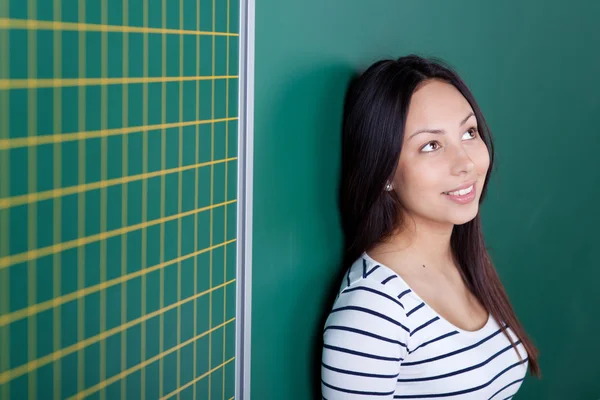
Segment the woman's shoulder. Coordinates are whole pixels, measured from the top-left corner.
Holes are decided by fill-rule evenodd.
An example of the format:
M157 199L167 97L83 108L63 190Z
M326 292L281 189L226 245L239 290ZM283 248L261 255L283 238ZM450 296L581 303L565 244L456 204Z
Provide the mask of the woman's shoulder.
M406 312L406 307L402 302L403 295L402 282L393 282L398 278L392 278L392 274L381 265L373 264L366 259L361 257L353 263L348 270L324 327L324 338L326 343L333 345L350 341L356 346L355 339L374 341L372 345L378 348L385 342L387 346L391 344L400 346L405 351L407 347L412 326Z
M381 297L389 297L393 298L395 303L404 308L403 302L413 303L419 301L412 295L412 291L406 282L394 271L382 264L377 262L369 257L366 253L363 253L347 270L339 290L338 296L344 293L348 293L364 291L371 292L376 291L381 293Z
M410 306L414 301L410 295L410 290L404 281L390 269L371 260L367 257L361 255L348 269L345 274L331 312L349 311L360 312L364 318L365 313L375 316L385 315L392 318L397 322L405 321L406 317L407 300Z

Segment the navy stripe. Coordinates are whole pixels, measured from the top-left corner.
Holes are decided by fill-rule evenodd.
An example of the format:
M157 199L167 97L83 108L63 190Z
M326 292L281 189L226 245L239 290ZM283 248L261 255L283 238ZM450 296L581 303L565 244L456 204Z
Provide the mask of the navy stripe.
M510 397L506 397L505 399L502 400L509 400L513 398L513 396L508 396Z
M408 366L421 364L439 360L445 358L467 351L477 347L482 344L491 339L503 331L499 330L494 333L474 344L455 351L438 356L431 358L418 361L408 362L401 364L404 366Z
M346 331L355 333L370 337L391 343L399 345L406 348L407 345L397 340L392 339L388 338L366 331L354 328L343 326L339 326L333 325L327 327L324 332L330 329Z
M368 392L358 391L340 388L334 386L327 383L322 379L322 383L327 387L334 390L347 393L354 394L362 395L377 396L388 396L394 393L394 391L390 392Z
M405 315L408 317L412 314L417 311L421 308L424 307L425 303L423 301L422 303L411 310Z
M521 378L510 383L505 386L492 395L488 400L490 400L498 394L509 387L520 382L524 381L524 378ZM508 399L512 397L514 396L512 395L507 398ZM504 400L506 400L505 398Z
M368 272L365 277L369 277L367 276L369 275L379 268L381 267L378 265L376 266L369 271Z
M384 285L388 282L393 279L398 278L398 276L396 275L392 275L390 276L380 283L382 283Z
M347 286L350 286L350 276L351 268L349 268L347 274Z
M497 352L486 360L478 364L459 370L440 375L434 376L417 378L407 379L398 379L397 382L417 382L441 379L471 371L479 368L487 364L500 355L506 352L507 350L512 349L511 344L503 349ZM519 341L515 344L517 345L521 342Z
M333 367L328 365L323 362L322 361L322 366L332 371L338 372L343 374L359 376L365 377L378 378L386 379L389 378L395 378L400 374L398 373L392 375L372 374L360 372L346 370Z
M367 272L367 262L364 258L363 260L363 278L366 278L372 273L380 267L380 265L377 265Z
M403 304L396 299L384 293L374 289L367 287L363 286L359 286L357 287L345 290L342 294L352 292L358 290L362 290L370 292L381 296L392 301L404 309L404 308Z
M335 346L331 346L327 344L324 344L323 347L332 350L346 353L363 357L368 358L376 359L384 361L393 361L395 362L402 361L402 358L397 358L380 356L372 354L359 352L354 350L344 348Z
M404 291L397 296L398 299L400 299L405 295L411 292L412 290L410 289L408 289Z
M446 397L460 395L473 392L484 388L490 385L497 379L502 375L513 368L527 361L527 359L510 365L503 370L486 383L475 387L459 391L446 393L425 394L413 395L395 395L394 398L403 399L429 398L436 397ZM514 382L510 384L514 384Z
M439 316L438 317L437 315L436 317L430 320L424 324L418 327L410 333L411 338L415 333L424 328L428 326L441 318Z
M412 350L408 350L409 355L410 354L416 351L417 349L422 348L432 343L443 339L460 333L457 331L453 331L423 343Z
M408 328L399 322L385 315L369 309L361 307L353 306L346 306L338 308L332 310L331 313L336 312L347 310L351 310L358 311L370 314L378 317L388 321L402 328L407 332L410 332Z

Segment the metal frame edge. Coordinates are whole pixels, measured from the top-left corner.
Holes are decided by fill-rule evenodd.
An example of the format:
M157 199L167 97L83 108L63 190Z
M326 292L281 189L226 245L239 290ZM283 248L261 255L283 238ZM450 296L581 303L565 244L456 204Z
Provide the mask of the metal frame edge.
M251 368L251 315L252 285L252 221L253 199L253 158L254 136L254 51L255 29L255 0L240 0L239 71L239 95L238 104L239 108L238 141L238 189L237 226L238 238L237 242L236 307L236 347L235 378L235 398L239 400L250 400Z

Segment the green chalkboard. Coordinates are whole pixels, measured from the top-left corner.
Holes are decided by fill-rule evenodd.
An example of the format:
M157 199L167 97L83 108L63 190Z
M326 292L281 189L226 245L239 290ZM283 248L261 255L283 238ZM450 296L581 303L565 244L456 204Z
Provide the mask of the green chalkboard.
M254 399L319 399L320 343L324 315L330 307L331 292L337 289L341 251L341 234L336 204L340 149L340 128L343 96L350 77L379 58L396 57L412 52L444 58L462 74L477 98L496 138L498 160L487 201L482 210L487 244L519 317L541 351L542 380L527 379L516 399L600 399L600 353L598 308L600 304L600 261L594 250L600 239L598 201L600 194L600 170L596 153L600 145L596 116L600 107L600 29L597 24L600 3L591 1L522 2L357 0L288 2L265 0L257 3L256 16L255 138L252 357L252 395Z
M229 400L234 397L235 371L238 51L239 0L1 0L0 5L0 399L58 399L69 398L130 399L184 398Z

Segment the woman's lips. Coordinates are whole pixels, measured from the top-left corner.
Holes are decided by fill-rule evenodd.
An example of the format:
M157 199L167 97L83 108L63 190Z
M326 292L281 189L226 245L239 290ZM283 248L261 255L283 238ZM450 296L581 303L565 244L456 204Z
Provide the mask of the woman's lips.
M469 186L461 188L458 190L448 192L444 192L443 195L447 196L451 200L458 204L467 204L471 202L475 199L476 195L476 186L474 183Z

